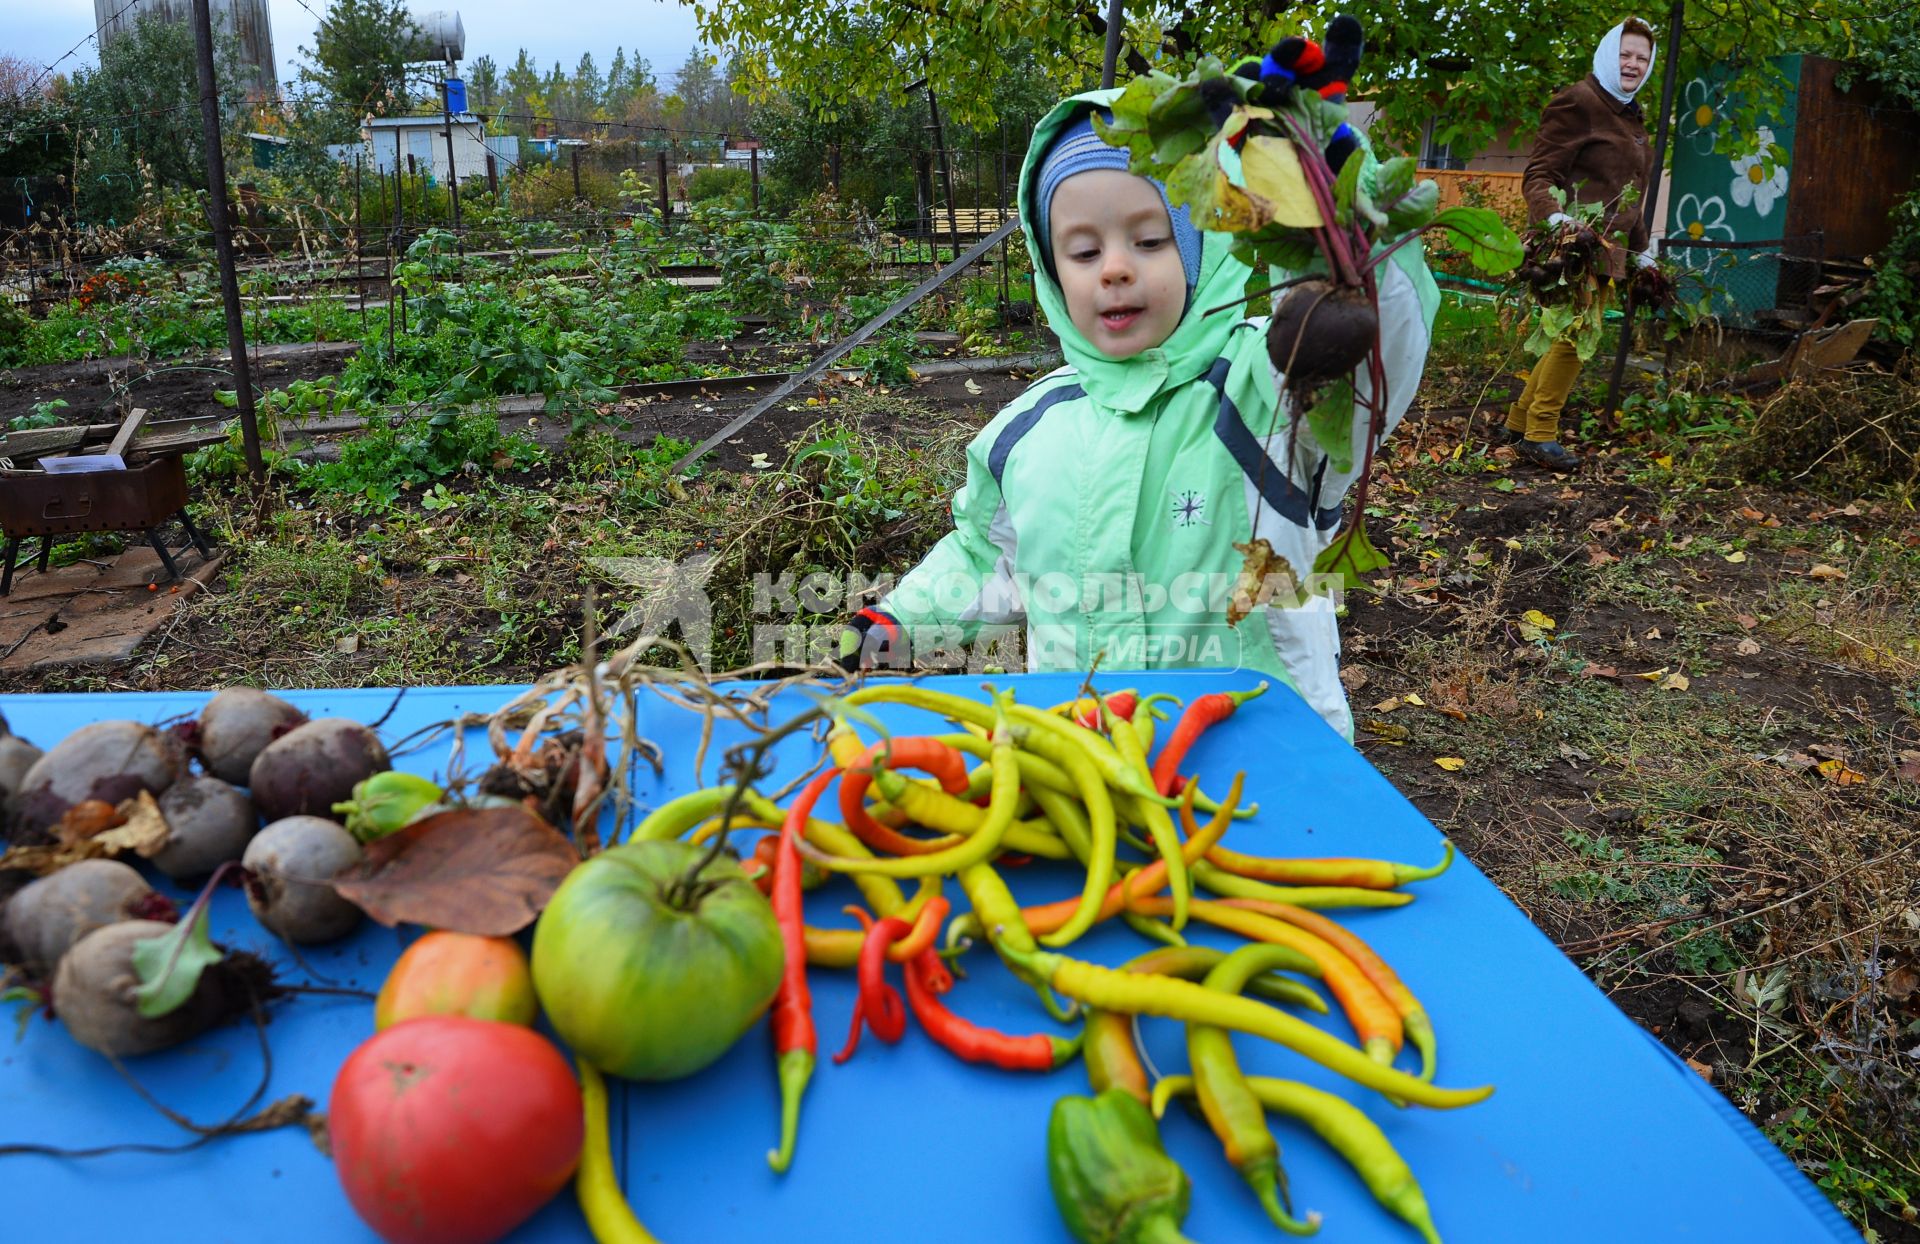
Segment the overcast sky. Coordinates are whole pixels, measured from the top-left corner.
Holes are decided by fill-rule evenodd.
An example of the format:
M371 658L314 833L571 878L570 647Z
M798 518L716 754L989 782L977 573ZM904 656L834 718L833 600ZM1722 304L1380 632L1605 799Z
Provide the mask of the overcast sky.
M697 41L692 9L674 0L467 0L463 3L419 3L408 6L418 13L449 7L460 13L465 32L468 60L489 53L504 68L523 46L545 71L556 59L570 72L583 52L591 51L603 73L616 46L624 45L630 58L637 52L651 62L656 77L666 83ZM93 0L0 0L0 51L46 67L85 39L85 45L57 66L61 72L97 63L97 49L89 37L95 26ZM319 12L325 12L326 0L269 0L280 80L294 77L301 45L311 46Z

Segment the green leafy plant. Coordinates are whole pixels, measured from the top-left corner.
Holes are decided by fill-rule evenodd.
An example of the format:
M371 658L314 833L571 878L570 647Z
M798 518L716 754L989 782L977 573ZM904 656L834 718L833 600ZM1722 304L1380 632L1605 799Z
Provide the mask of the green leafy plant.
M15 416L9 420L9 431L22 431L55 427L61 422L59 411L68 407L69 403L62 399L52 399L34 403L30 414Z

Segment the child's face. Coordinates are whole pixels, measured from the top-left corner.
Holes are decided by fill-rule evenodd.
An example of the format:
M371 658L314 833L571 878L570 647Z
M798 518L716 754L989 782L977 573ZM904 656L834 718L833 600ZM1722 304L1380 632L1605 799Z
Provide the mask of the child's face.
M1061 182L1048 209L1054 262L1072 325L1101 353L1112 359L1125 359L1165 342L1181 320L1186 305L1186 277L1166 208L1152 182L1120 170L1108 169L1080 173Z

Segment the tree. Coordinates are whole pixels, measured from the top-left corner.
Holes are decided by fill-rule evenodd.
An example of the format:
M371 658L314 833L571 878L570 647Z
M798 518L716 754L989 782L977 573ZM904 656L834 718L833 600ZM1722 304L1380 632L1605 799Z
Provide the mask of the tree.
M62 97L71 110L79 154L75 180L75 211L92 223L122 223L134 214L147 187L194 187L205 185L202 127L199 122L199 87L192 29L188 24L144 14L132 27L103 45L98 69L77 71ZM216 31L216 72L223 129L231 131L242 112L252 74L241 58L238 43L227 31Z
M474 60L468 72L468 91L470 107L481 112L492 112L499 101L502 89L497 63L489 56L484 54Z
M1378 107L1389 137L1403 143L1443 110L1447 121L1439 137L1464 147L1480 147L1513 120L1537 118L1552 92L1585 73L1598 38L1620 19L1618 0L1561 0L1545 8L1533 0L1477 0L1468 13L1449 5L1408 5L1392 0L1354 0L1315 14L1268 0L1239 6L1160 2L1128 5L1121 76L1184 66L1209 53L1231 62L1258 52L1285 34L1319 30L1324 19L1343 9L1361 20L1370 43L1359 86ZM754 71L749 85L756 97L768 98L781 82L803 82L824 110L899 93L924 72L954 120L986 124L993 119L992 94L1006 48L1029 45L1060 92L1097 85L1105 28L1103 0L1031 0L1024 4L930 5L920 0L695 0L701 37L712 45L738 48ZM1800 52L1822 52L1842 58L1887 36L1903 18L1886 0L1777 0L1724 7L1695 1L1687 6L1682 65L1738 64L1740 73L1726 94L1741 101L1735 127L1748 136L1784 99L1786 83L1769 58Z
M410 104L407 71L418 26L401 0L333 0L316 31L314 47L299 49L304 60L298 80L321 99L331 141L349 141L358 135L363 117L403 114Z

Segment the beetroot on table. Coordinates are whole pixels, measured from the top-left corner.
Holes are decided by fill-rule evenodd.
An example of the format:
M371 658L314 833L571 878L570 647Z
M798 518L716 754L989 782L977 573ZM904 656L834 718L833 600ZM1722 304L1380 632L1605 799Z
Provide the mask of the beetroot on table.
M241 861L252 876L247 886L248 904L262 925L287 941L304 944L331 941L353 930L362 916L360 909L337 894L326 881L362 860L361 847L342 825L316 816L296 816L278 820L262 829L247 846Z
M262 817L271 822L294 816L327 817L336 803L349 801L355 784L391 767L387 753L372 729L344 718L322 718L299 726L268 745L253 762L248 782L253 800Z
M164 903L135 869L118 861L99 859L77 862L25 886L6 903L3 928L22 965L33 978L46 979L64 954L90 932L106 925L152 914L155 902Z
M223 863L239 860L259 826L258 814L246 793L215 776L191 775L174 784L159 800L159 808L171 831L167 843L150 858L154 866L175 882L203 879Z
M82 727L48 751L28 769L12 802L14 841L43 841L50 830L73 804L92 799L116 805L144 790L159 795L186 773L186 748L175 735L135 721L105 721Z
M140 1016L135 992L141 984L131 960L136 942L168 934L175 926L157 921L133 920L107 925L86 935L60 959L51 992L55 1013L77 1041L101 1053L121 1057L152 1052L178 1045L221 1021L231 1009L220 975L211 971L203 973L193 994L178 1009L154 1019Z
M16 736L5 735L0 737L0 805L10 800L23 787L26 774L44 753L37 747L27 741Z
M289 702L264 691L249 687L233 687L220 691L206 704L190 736L207 771L227 783L244 786L249 782L253 762L268 745L308 721L307 715Z

